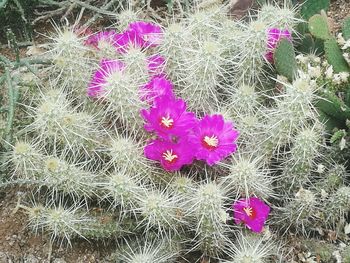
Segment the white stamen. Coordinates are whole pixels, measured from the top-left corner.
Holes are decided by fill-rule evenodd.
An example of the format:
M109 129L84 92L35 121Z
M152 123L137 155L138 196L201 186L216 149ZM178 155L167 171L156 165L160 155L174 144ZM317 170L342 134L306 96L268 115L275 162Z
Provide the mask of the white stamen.
M172 162L173 160L178 158L178 156L174 154L173 155L173 150L171 149L172 150L167 150L167 151L163 153L162 157L167 161Z
M217 147L219 142L218 138L216 137L218 136L212 135L211 137L207 136L204 137L204 142L209 146L213 147Z
M168 128L172 126L174 122L173 118L172 120L169 116L167 117L162 117L161 123Z

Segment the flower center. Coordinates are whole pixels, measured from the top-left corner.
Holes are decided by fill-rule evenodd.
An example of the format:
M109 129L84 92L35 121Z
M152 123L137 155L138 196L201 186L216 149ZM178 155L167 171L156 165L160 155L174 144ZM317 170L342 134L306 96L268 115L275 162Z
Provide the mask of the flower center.
M178 157L175 153L174 155L172 148L171 150L167 150L167 151L163 153L162 157L167 161L170 163L171 163L175 162L178 158Z
M252 207L248 206L248 207L243 208L244 211L248 217L252 219L255 218L256 214Z
M162 117L160 124L165 128L169 129L173 127L174 123L174 121L169 115L166 117Z
M202 142L204 146L205 147L210 150L212 150L218 147L219 141L217 137L218 136L212 135L211 137L207 136L206 136L203 138L203 142Z

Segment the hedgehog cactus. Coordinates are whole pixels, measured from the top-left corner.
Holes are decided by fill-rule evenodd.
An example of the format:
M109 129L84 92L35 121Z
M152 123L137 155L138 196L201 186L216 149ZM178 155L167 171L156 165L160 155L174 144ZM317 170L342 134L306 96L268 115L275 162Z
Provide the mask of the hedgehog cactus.
M345 162L332 160L335 146L344 150L348 146L349 122L348 66L341 50L348 50L346 39L339 38L341 48L326 27L325 17L314 13L328 7L327 1L306 1L302 11L304 19L309 19L309 41L314 36L325 41L325 56L303 55L293 45L299 42L296 27L301 20L296 9L285 2L280 7L268 2L245 20L234 21L228 16L229 6L215 0L190 1L182 16L157 23L144 21L135 4L116 15L117 22L113 28L85 36L76 28L57 29L46 55L52 62L35 81L20 70L10 75L26 94L21 98L19 110L0 108L0 112L9 118L4 131L12 130L14 140L6 138L9 149L0 168L8 174L8 184L20 183L26 185L26 193L17 206L27 212L30 227L35 231L49 233L51 240L71 243L71 239L112 240L118 248L109 258L115 262L142 263L179 262L181 257L190 262L209 259L227 263L270 262L289 262L289 258L281 253L280 246L291 234L298 238L325 228L339 231L344 225L350 205L350 192L347 179L349 167ZM344 38L348 38L348 22L344 26ZM31 195L36 199L29 206L26 198ZM17 116L12 129L10 112ZM12 92L11 80L3 83ZM177 8L184 7L184 1L179 1Z

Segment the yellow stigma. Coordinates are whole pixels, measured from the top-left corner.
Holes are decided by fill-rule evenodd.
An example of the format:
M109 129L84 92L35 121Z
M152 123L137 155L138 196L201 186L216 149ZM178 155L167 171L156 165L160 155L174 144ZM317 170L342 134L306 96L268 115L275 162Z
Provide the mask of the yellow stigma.
M167 128L171 128L173 126L174 120L172 119L168 116L169 117L162 117L161 121L161 125L162 124Z
M173 150L167 150L167 151L163 153L162 157L167 161L172 162L178 158L178 156L174 154L173 155Z
M217 147L219 142L218 138L216 137L218 136L212 135L211 137L207 136L204 137L204 141L208 146L213 147Z
M253 211L252 207L245 207L247 208L243 208L244 212L250 217L253 215Z

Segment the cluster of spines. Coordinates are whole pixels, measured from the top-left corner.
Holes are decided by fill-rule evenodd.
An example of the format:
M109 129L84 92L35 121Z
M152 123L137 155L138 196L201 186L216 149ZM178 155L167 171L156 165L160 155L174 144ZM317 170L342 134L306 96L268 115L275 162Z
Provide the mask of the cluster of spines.
M213 181L208 181L199 185L191 195L186 206L186 213L192 227L195 232L194 243L194 247L193 249L202 251L204 255L211 256L218 256L224 252L227 248L229 243L229 234L230 226L226 223L228 216L225 206L227 202L224 189L220 185Z
M150 238L138 239L130 241L126 241L124 245L120 246L116 253L115 253L110 257L117 263L141 263L145 262L152 263L167 263L176 262L177 257L180 255L180 250L178 246L174 246L170 241L165 238L156 238Z
M36 148L36 146L25 142L19 141L13 146L13 150L9 154L8 159L8 163L12 168L13 178L20 181L26 180L30 183L32 183L40 188L42 187L46 187L50 190L49 193L52 197L57 195L59 193L64 193L76 198L78 200L81 198L89 198L97 195L98 189L97 190L98 175L84 169L82 164L78 165L70 163L64 160L63 156L58 157L54 155L48 155L44 154Z
M310 234L311 230L315 225L313 225L317 220L320 216L320 203L318 197L315 192L307 189L300 188L298 192L294 196L289 198L285 203L283 207L276 208L277 213L275 218L276 224L280 225L283 232L285 234L289 231L294 231L298 233L302 234L306 236Z
M273 179L272 172L266 169L261 163L262 160L254 159L254 157L238 156L238 157L233 158L233 162L226 165L228 169L227 175L220 178L221 183L227 192L227 196L235 197L232 199L236 199L240 196L244 196L246 197L253 196L258 196L264 198L268 198L274 196L273 187Z
M51 38L52 42L48 54L51 59L52 57L53 65L52 73L54 72L59 83L66 85L67 88L73 88L70 90L74 92L76 96L83 97L81 94L85 95L85 90L93 70L97 66L93 59L89 57L89 49L84 44L85 38L83 35L83 29L72 26L61 29L58 25L54 25L56 30L56 35Z
M272 262L272 260L277 260L273 262L278 262L277 256L282 257L280 254L279 247L272 237L260 236L243 232L237 235L237 239L236 240L228 252L230 258L222 263L235 263L258 262L265 263Z
M108 213L96 213L93 211L88 211L80 206L79 205L73 206L64 205L62 202L45 206L40 204L34 204L31 206L20 205L21 208L25 210L29 218L29 226L36 232L40 232L44 231L50 234L52 241L59 241L63 244L71 245L72 240L78 237L88 239L115 239L132 234L136 224L129 218L124 218L123 220L119 220L115 215Z
M33 119L32 123L25 127L24 131L28 133L33 132L36 139L42 146L49 145L60 150L69 152L73 155L79 156L81 154L91 155L94 149L97 145L98 129L98 119L96 114L91 115L77 106L74 106L74 99L70 99L68 94L61 89L52 89L44 91L36 105L28 107L29 117Z

